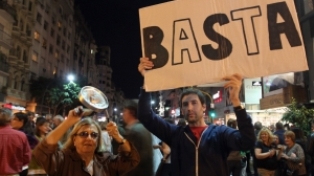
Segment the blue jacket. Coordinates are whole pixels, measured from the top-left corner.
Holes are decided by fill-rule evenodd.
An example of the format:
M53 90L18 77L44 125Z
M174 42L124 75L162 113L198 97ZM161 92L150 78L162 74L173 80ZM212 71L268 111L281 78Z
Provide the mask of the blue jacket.
M206 128L202 134L200 141L197 143L195 137L190 130L189 126L181 127L167 123L153 112L150 105L151 95L142 89L139 100L138 113L138 117L142 124L150 131L160 139L168 144L171 148L171 153L172 175L177 176L227 176L227 164L226 160L230 151L235 150L243 150L241 151L249 150L254 147L255 136L251 118L247 116L245 109L239 110L235 112L237 117L239 131L225 126L217 126L211 125Z

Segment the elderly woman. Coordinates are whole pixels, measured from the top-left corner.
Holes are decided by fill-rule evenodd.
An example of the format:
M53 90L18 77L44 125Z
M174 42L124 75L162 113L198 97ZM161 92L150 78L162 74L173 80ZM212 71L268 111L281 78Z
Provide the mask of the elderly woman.
M103 143L101 135L101 130L98 123L89 118L80 119L84 116L84 112L81 107L69 111L68 118L64 121L43 140L35 149L33 154L37 161L43 165L48 175L68 176L72 175L79 176L88 176L92 175L97 176L123 175L135 167L136 167L139 162L139 155L135 148L119 134L116 126L112 121L107 125L107 129L110 136L120 144L119 149L119 155L113 155L108 152L103 152ZM57 143L68 129L74 125L75 125L62 151L57 151Z
M285 137L286 148L284 151L284 152L281 157L282 158L286 161L286 166L287 166L285 174L287 175L291 175L296 176L306 175L305 161L305 157L304 152L302 148L299 144L295 143L295 136L294 132L290 131L286 131L284 135Z
M273 140L271 131L267 128L262 128L259 133L257 137L258 137L257 142L255 148L256 163L258 174L261 176L274 176L277 168L279 158L277 154L273 144Z

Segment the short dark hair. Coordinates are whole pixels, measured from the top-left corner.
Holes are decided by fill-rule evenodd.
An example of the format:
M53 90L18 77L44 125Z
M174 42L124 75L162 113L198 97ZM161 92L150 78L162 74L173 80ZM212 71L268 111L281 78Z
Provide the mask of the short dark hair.
M258 121L254 123L254 128L257 130L261 130L262 128L263 127L261 122L259 121Z
M229 120L228 118L227 125L227 126L232 128L235 129L237 128L237 120L232 118L230 118Z
M180 102L179 102L181 109L182 107L182 100L184 97L185 96L190 94L194 94L198 96L200 101L202 105L205 104L206 104L205 96L204 95L201 91L201 90L194 88L190 88L183 90L183 91L180 97Z
M284 129L284 127L282 123L280 122L278 122L274 125L277 127L275 128L280 130Z
M48 120L43 117L38 117L36 120L36 124L35 133L39 138L40 136L40 132L38 128L39 127L45 124L46 123L48 123Z
M184 126L186 126L186 122L185 119L181 118L180 118L177 125L180 126L186 127Z
M32 135L34 134L34 130L31 124L31 121L29 121L28 116L28 114L27 113L17 112L18 113L14 113L14 115L17 119L18 118L19 121L23 121L23 125L19 130L23 131L25 134Z
M26 113L20 112L16 112L18 113L14 113L14 116L20 120L18 121L23 121L23 122L25 125L28 121L28 117Z
M131 100L126 100L128 101L125 101L123 108L124 109L125 109L129 110L132 115L136 118L137 118L137 105L138 107L137 103Z

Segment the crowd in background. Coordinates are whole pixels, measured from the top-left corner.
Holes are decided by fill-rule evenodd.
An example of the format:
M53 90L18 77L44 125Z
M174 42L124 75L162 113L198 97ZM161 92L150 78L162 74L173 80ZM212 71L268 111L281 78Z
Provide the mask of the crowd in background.
M227 160L229 175L238 176L251 176L253 175L270 176L274 175L279 176L291 175L306 176L314 175L314 133L307 136L305 136L303 131L298 128L285 126L280 122L276 123L274 128L265 127L259 122L254 123L256 138L256 143L255 147L247 151L232 151L228 156ZM141 159L137 167L127 174L131 176L136 175L138 176L145 175L171 176L171 150L168 145L151 134L137 119L137 108L135 104L129 104L124 107L122 123L119 127L119 131L123 137L132 143L138 151ZM64 117L57 115L51 118L49 116L45 117L35 117L35 114L31 112L26 113L16 112L10 121L10 125L13 129L24 133L30 150L27 155L31 155L32 151L48 134L59 126L64 121ZM33 175L47 175L45 169L38 163L34 157L30 157L30 161L23 161L23 165L19 173L20 176ZM106 129L107 122L98 122L101 129L101 136L104 148L109 152L118 153L118 144L113 140ZM69 128L58 142L58 150L62 150L73 128ZM229 119L227 123L227 127L237 129L237 121L234 119ZM188 123L183 119L180 119L176 125L184 126ZM164 118L168 123L175 124L174 118ZM9 110L0 110L4 112ZM314 122L312 126L314 130ZM2 145L7 145L3 142Z

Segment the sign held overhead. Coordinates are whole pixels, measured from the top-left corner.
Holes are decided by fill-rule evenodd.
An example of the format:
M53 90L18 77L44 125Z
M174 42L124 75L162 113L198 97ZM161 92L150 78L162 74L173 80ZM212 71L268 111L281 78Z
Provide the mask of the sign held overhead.
M215 83L220 82L222 77L235 73L239 73L246 77L259 77L274 74L295 71L303 71L308 69L302 38L297 17L294 6L293 0L283 1L276 0L238 1L231 1L227 0L215 1L197 0L199 1L174 1L140 9L140 15L143 55L151 59L154 64L154 68L145 74L145 86L148 91L152 91L210 83Z

